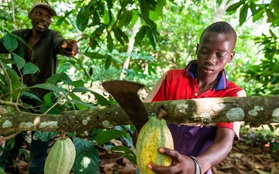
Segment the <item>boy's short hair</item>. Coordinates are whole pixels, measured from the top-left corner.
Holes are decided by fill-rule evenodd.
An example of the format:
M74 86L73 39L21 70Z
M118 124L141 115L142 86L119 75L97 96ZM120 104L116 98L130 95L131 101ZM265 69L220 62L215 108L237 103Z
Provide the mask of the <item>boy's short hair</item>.
M205 29L202 33L200 39L203 37L204 33L208 32L212 32L228 34L232 35L234 40L234 44L235 44L237 39L237 35L233 27L228 23L224 21L221 21L213 23L206 28Z

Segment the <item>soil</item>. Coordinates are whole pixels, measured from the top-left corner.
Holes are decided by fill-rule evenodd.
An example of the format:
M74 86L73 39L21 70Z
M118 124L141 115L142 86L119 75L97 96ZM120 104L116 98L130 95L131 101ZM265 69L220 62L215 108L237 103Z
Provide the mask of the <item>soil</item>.
M272 140L266 140L259 138L252 134L241 135L241 140L235 142L232 150L226 159L221 163L213 168L213 173L216 174L279 174L279 150L273 152L274 147L273 144L278 142L278 138L276 141ZM100 174L135 174L137 169L133 163L128 160L117 154L114 154L102 148L99 149L100 167ZM27 162L20 160L16 161L14 167L10 168L10 174L25 174L27 167ZM112 143L116 145L122 145L122 142L118 140L113 140ZM28 149L25 150L28 152Z

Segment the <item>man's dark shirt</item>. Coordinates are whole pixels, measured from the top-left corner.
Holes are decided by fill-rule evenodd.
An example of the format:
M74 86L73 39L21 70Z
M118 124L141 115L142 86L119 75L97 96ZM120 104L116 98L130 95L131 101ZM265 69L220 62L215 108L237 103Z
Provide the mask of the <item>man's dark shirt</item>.
M13 52L25 59L26 62L31 62L36 65L40 70L34 74L24 76L24 82L27 86L31 86L42 83L46 82L47 78L48 78L56 72L57 67L58 63L57 54L68 55L61 46L65 40L59 32L52 30L47 30L39 41L33 46L30 58L28 58L28 48L27 44L30 37L31 37L32 31L31 29L21 29L23 30L18 30L11 32L24 39L26 43L24 43L18 40L18 46ZM31 88L31 92L41 99L48 91L36 88ZM3 42L3 37L0 41L0 53L9 53L9 51L4 47ZM18 71L14 64L13 67L16 71Z

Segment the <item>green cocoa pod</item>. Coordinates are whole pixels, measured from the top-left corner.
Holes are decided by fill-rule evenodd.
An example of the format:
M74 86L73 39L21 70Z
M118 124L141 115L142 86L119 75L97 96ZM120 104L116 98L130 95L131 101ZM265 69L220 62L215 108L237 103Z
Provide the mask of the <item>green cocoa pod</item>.
M75 160L76 152L75 147L71 139L67 137L67 138L63 140L60 138L57 140L51 149L47 157L44 168L44 173L47 174L69 174L70 170L71 170Z
M158 148L160 147L164 147L172 149L174 149L173 137L169 129L165 120L161 118L161 119L156 118L158 117L151 117L145 124L141 129L139 133L136 145L136 154L137 164L138 168L142 174L155 174L154 172L147 167L147 164L151 162L156 164L159 165L167 166L171 165L172 161L173 160L169 157L158 152Z

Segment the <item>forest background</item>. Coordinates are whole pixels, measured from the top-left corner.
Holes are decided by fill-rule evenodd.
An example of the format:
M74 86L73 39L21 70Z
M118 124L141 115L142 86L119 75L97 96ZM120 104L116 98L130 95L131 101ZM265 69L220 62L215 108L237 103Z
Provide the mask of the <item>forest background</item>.
M101 82L118 79L137 82L146 85L140 92L142 99L150 91L161 75L169 69L178 68L184 68L189 61L195 58L195 50L198 39L204 28L213 22L223 20L228 22L237 30L238 38L235 50L236 54L233 63L229 64L226 68L228 78L243 88L249 96L278 95L279 91L279 29L279 0L197 0L193 1L183 0L121 0L117 1L109 0L80 1L76 0L49 0L48 2L56 11L59 15L54 17L50 28L61 32L64 37L76 39L80 49L79 54L75 57L70 58L61 56L57 73L44 84L35 86L51 90L58 100L54 105L50 98L51 94L45 95L44 104L41 108L43 113L58 114L66 110L83 110L116 103L101 87ZM17 56L12 61L9 55L0 55L1 64L0 83L0 99L6 109L11 112L18 110L20 103L19 96L24 95L35 98L22 83L21 78L10 68L12 63L24 69L22 76L37 72L37 67L30 63L26 63L21 57ZM35 0L0 0L0 36L5 37L6 45L11 52L17 45L16 39L10 32L17 29L30 28L31 24L28 18L28 12ZM95 173L99 167L99 162L96 156L97 152L96 145L117 151L121 151L109 143L113 139L121 138L129 147L133 147L130 133L134 131L134 126L116 126L112 129L92 129L87 138L95 145L87 144L80 148L80 152L89 147L94 150L90 154L91 163L86 170ZM273 150L278 152L278 124L263 125L253 128L245 124L242 131L254 132L259 136L266 138L273 144ZM58 133L50 132L37 132L35 137L43 139L54 138ZM122 154L132 161L135 161L130 148L122 147ZM85 143L83 138L75 138L75 145ZM82 137L84 133L71 133L76 137ZM82 166L75 166L73 170L77 170ZM76 160L82 160L83 154Z

